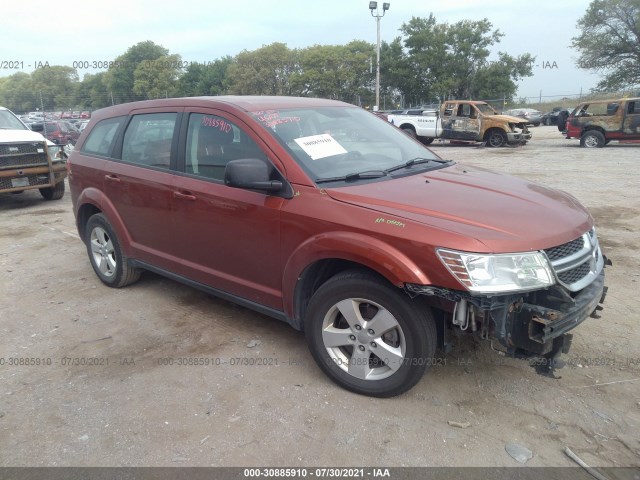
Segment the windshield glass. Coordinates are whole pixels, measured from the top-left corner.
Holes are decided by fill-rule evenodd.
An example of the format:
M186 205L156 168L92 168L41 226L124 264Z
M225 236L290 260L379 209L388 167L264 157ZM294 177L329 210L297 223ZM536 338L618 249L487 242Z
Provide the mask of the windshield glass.
M0 129L6 129L27 130L28 128L16 117L10 111L6 110L0 110Z
M360 181L412 174L434 168L442 168L443 164L435 154L384 120L358 107L343 107L339 106L253 112L254 118L266 128L290 153L316 183ZM398 169L393 168L414 160L406 168ZM415 162L416 159L434 160L438 162Z
M487 104L475 104L476 108L483 114L488 115L494 115L497 113L496 112L492 107Z

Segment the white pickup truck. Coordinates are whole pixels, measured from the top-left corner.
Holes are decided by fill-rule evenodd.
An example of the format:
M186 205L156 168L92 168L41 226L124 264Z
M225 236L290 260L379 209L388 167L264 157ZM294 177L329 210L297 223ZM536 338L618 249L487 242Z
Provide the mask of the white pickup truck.
M495 110L485 102L453 100L444 102L439 110L411 110L406 113L387 115L388 121L424 143L429 144L438 138L453 140L482 142L491 147L499 147L507 144L512 145L525 144L532 137L523 118L497 114Z

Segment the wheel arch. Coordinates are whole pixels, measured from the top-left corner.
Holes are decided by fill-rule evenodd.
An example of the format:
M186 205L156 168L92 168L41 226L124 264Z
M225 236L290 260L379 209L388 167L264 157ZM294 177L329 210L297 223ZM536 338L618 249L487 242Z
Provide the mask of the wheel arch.
M403 123L397 127L403 130L411 130L414 132L418 131L417 130L415 126L411 123Z
M131 238L120 216L111 202L100 190L93 188L88 188L80 194L77 201L76 216L76 223L81 240L85 241L85 228L88 221L91 216L98 213L103 213L117 234L121 247L127 256L130 256L131 244Z
M606 139L606 133L605 129L600 126L594 125L586 125L581 129L580 136L581 136L588 132L589 131L594 130L600 132Z
M330 278L342 271L356 269L366 270L376 275L393 286L400 288L406 283L430 284L429 278L417 265L401 252L380 240L369 238L363 234L343 233L325 234L314 237L299 246L285 266L283 277L283 300L285 312L291 323L296 329L303 329L303 321L308 304L315 291Z
M501 133L506 135L507 131L507 129L502 126L498 126L494 125L486 129L483 135L483 140L487 140L491 134L495 131L499 131Z

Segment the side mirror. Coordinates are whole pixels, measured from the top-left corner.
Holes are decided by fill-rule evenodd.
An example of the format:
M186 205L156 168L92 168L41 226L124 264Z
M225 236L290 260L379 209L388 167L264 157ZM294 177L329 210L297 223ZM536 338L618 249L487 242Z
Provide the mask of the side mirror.
M44 125L41 123L33 123L29 125L29 127L32 131L39 132L43 132L44 130Z
M283 183L278 180L270 180L270 167L265 161L254 158L248 158L229 161L226 165L224 183L228 186L238 188L254 190L261 190L273 193L280 192L283 188Z

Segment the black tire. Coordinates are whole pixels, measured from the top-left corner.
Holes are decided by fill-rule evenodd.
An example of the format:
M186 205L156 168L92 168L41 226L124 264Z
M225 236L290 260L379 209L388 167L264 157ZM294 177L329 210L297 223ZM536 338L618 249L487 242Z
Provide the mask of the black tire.
M434 140L434 138L428 137L424 137L420 136L418 138L422 144L426 145L430 145Z
M61 199L64 195L65 191L65 184L64 180L63 180L51 187L40 188L39 190L42 197L46 200L57 200Z
M437 332L435 323L428 307L417 301L412 300L401 290L390 285L383 279L366 271L353 270L337 274L320 287L313 296L309 304L304 325L306 339L312 355L319 366L334 382L346 389L360 394L378 397L391 397L407 391L419 381L432 362L436 347ZM350 324L343 313L353 313ZM327 348L327 342L336 342Z
M605 137L600 131L596 130L587 130L581 135L580 142L581 147L588 148L601 148L605 146Z
M123 253L117 237L111 225L103 214L95 214L89 218L85 228L85 241L90 261L95 272L102 282L109 287L120 288L128 285L138 280L141 273L139 269L131 267L128 263L128 259Z
M404 133L413 138L417 138L416 132L414 128L410 126L404 126L400 128L402 129Z
M487 133L485 137L487 146L496 148L504 146L507 142L507 138L506 134L502 130L496 129L492 129Z
M537 127L540 126L540 122L536 122L538 123L533 123L533 126Z

